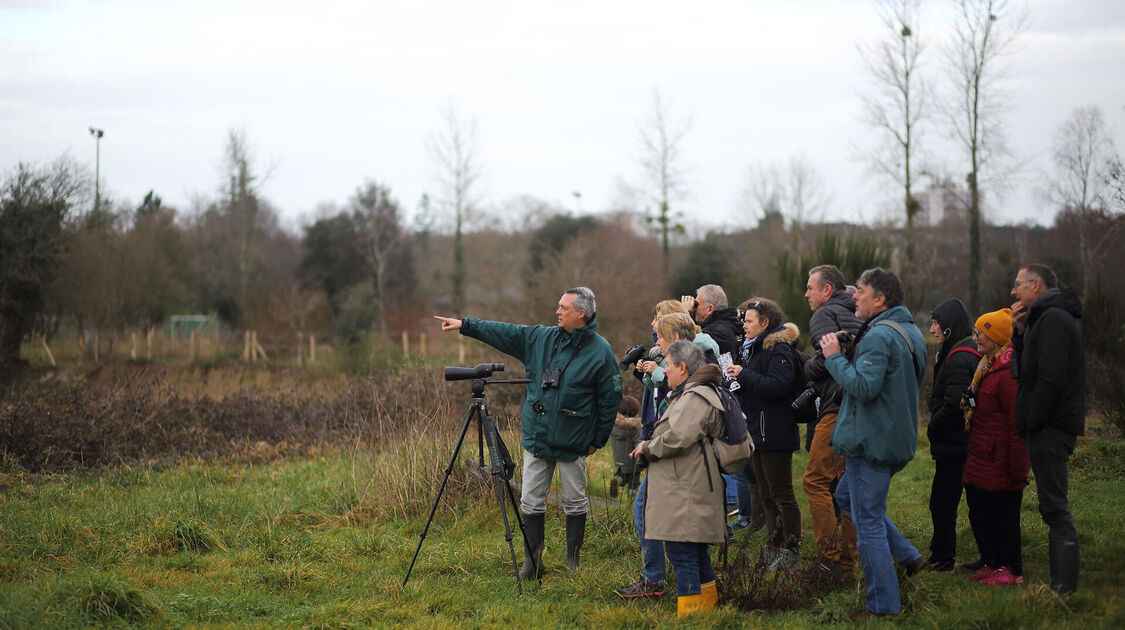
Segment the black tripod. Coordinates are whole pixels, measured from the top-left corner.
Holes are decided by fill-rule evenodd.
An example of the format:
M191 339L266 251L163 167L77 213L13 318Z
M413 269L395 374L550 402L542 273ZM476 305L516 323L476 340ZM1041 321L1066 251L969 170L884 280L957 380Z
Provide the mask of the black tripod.
M457 442L430 511L428 519L403 582L403 587L407 583L431 524L435 513L473 418L477 418L479 458L480 466L484 468L484 445L487 443L490 463L489 471L494 481L497 499L505 530L505 536L509 549L518 592L522 595L522 584L514 552L513 537L508 518L504 489L515 511L517 523L524 539L525 553L529 553L526 544L526 532L514 494L509 483L515 471L515 465L507 448L501 438L484 400L484 389L487 384L529 384L529 379L488 380L474 378L471 384L473 401L470 405ZM463 368L446 368L446 379L451 381L450 371Z

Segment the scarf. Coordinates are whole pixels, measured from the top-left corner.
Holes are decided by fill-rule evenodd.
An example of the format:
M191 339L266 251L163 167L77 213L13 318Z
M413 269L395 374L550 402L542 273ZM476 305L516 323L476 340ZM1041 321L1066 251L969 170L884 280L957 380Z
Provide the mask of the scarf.
M982 357L977 367L970 385L968 389L963 396L961 402L961 407L964 413L966 432L968 429L975 409L975 405L970 405L969 400L972 399L975 401L976 395L983 380L990 372L995 361L1005 350L1010 344L1010 342L997 350L993 356L986 355Z

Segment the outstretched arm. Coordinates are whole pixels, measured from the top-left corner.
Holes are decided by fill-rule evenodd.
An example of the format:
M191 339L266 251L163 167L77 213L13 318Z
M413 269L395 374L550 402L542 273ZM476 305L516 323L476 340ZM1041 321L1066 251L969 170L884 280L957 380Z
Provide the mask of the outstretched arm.
M434 315L433 317L441 322L441 328L442 332L448 332L458 330L462 327L462 320L460 319L445 317Z

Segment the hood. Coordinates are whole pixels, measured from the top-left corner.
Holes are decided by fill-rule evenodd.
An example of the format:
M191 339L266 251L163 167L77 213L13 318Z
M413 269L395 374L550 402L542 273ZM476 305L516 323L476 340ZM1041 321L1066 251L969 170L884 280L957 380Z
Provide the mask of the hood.
M773 329L766 334L762 342L762 346L767 349L771 348L780 343L791 345L797 341L800 335L798 327L792 323L786 323Z
M694 384L701 384L718 386L722 386L723 380L720 368L714 364L705 364L689 377L686 382L686 386L690 386Z
M936 355L936 362L940 364L952 348L962 344L972 336L972 323L967 308L961 300L954 298L941 302L931 313L932 317L937 321L945 334L945 339Z
M726 308L714 312L699 325L704 328L713 325L721 325L729 327L734 333L736 338L743 332L742 322L739 318L737 308Z
M1028 310L1028 324L1031 325L1042 313L1051 308L1060 308L1067 312L1076 319L1081 319L1081 301L1077 294L1070 288L1057 288L1047 290L1032 303Z
M856 305L853 295L844 290L839 290L834 293L821 308L831 305L836 305L854 314Z
M720 354L719 346L715 340L707 333L700 332L695 335L692 341L694 345L698 346L705 352L709 350L713 352L716 357Z

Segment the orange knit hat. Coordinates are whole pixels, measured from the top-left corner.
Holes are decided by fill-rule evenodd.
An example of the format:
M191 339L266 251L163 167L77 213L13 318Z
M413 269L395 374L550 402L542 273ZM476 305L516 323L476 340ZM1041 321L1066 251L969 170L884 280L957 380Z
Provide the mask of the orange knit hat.
M997 311L987 313L979 317L975 323L975 328L999 346L1005 346L1010 340L1012 331L1011 312L1009 308L1004 308Z

